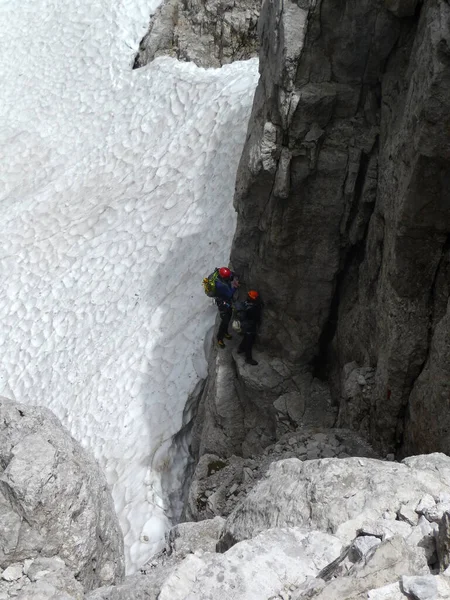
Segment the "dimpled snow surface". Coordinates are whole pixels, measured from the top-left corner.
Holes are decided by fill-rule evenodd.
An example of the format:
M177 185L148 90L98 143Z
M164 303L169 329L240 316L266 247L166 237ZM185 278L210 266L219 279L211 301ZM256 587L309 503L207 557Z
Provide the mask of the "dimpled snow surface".
M0 393L20 401L50 407L72 434L97 457L110 483L125 539L128 571L133 571L159 549L168 523L160 479L170 469L172 478L181 477L182 461L171 465L170 437L179 430L186 398L206 371L203 343L216 312L202 292L201 281L211 268L227 261L235 225L232 200L236 170L244 142L258 71L256 60L208 71L164 57L139 70L131 70L133 58L157 2L135 0L0 0L0 231L2 240L0 254Z

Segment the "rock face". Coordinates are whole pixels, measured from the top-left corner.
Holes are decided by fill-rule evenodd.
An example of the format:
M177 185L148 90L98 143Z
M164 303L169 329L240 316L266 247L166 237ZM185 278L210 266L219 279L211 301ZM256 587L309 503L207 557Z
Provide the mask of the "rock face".
M263 532L251 540L242 542L224 554L208 554L201 557L192 556L179 566L163 585L158 600L184 600L188 598L203 600L214 598L233 598L241 600L260 600L277 596L280 592L294 584L303 583L307 577L313 577L340 554L341 542L333 536L320 532L306 532L296 528L284 529L279 528ZM185 582L182 587L179 582Z
M222 532L225 521L222 517L217 517L197 523L189 522L180 524L171 529L168 536L167 551L170 556L174 556L181 559L190 554L200 550L203 552L215 552L217 542Z
M406 598L401 592L402 586L392 581L398 580L406 573L416 573L425 576L430 576L424 563L410 547L399 537L393 537L376 548L369 560L356 564L349 576L336 579L325 585L319 593L312 596L318 600L351 600L371 598L376 598L375 591L390 586L389 595L384 597L392 600L396 597L394 593L398 591L400 598ZM433 584L437 578L431 577ZM299 598L305 597L300 594ZM433 586L428 585L428 589Z
M224 519L220 517L198 523L190 522L177 525L166 534L166 547L147 564L141 571L141 575L135 575L128 577L122 585L101 588L88 595L89 600L153 600L159 600L159 593L165 581L185 558L209 552L215 552L216 545L223 528Z
M155 565L150 573L139 577L130 577L123 585L96 590L87 596L88 600L127 600L131 598L138 600L217 600L224 597L236 600L267 600L316 576L322 568L338 557L341 549L341 542L334 536L318 531L308 532L295 528L278 528L263 532L253 539L242 542L224 554L197 551L188 555L180 562L173 564L171 570L167 571L167 565L163 567Z
M450 458L440 454L408 458L403 463L385 462L366 458L326 459L301 462L297 458L274 462L264 478L239 502L226 520L219 517L196 523L185 523L174 528L167 537L166 550L152 560L139 575L130 577L121 585L97 589L87 596L87 600L218 600L225 598L236 600L398 600L410 598L421 600L444 600L450 593L450 572L446 567L448 560L448 509L450 498ZM215 553L215 543L221 537Z
M79 445L61 425L50 410L23 405L1 398L0 406L0 568L5 570L2 578L14 564L17 568L18 579L22 577L23 563L35 559L33 570L46 570L60 573L74 574L73 587L79 581L86 590L120 581L124 573L123 540L107 483L98 465ZM39 569L39 562L47 558L50 564Z
M245 458L238 456L223 458L216 455L204 454L199 460L191 482L184 518L195 520L210 519L216 515L228 516L236 506L266 474L271 465L283 459L297 458L303 461L325 457L331 458L336 457L343 458L356 455L360 457L376 457L371 447L352 432L338 429L326 430L302 428L300 431L287 433L281 436L277 442L267 447L262 455Z
M440 453L424 457L411 457L400 463L383 462L368 458L325 459L302 462L294 458L273 463L265 476L227 518L219 547L224 549L236 542L254 536L257 532L276 526L297 526L331 532L348 545L359 533L382 538L400 534L416 543L418 534L421 538L434 533L447 508L450 497L450 458ZM421 515L431 524L427 535L419 522ZM428 560L437 562L436 549L433 536L433 549L428 555Z
M247 283L261 291L266 306L261 341L266 352L276 355L294 375L304 368L328 385L335 405L339 405L338 425L358 429L385 452L450 451L450 416L443 406L450 379L449 310L450 156L450 6L447 0L343 0L265 1L259 23L261 36L260 67L261 75L237 179L235 201L239 220L232 251L232 265ZM309 392L304 389L298 406L310 403ZM358 374L367 382L356 388Z
M259 455L282 435L299 428L322 427L332 427L336 420L337 413L327 386L307 372L290 370L280 358L261 355L256 351L255 356L261 363L255 367L247 365L243 356L237 354L236 349L239 340L235 339L228 346L234 349L230 352L212 353L209 365L209 377L201 398L193 429L192 450L197 457L206 453L226 457L236 454L251 457Z
M258 49L257 26L260 4L260 0L241 0L237 2L230 0L166 0L157 10L150 23L149 31L142 41L135 61L134 68L142 67L158 56L168 55L184 61L191 61L202 67L218 67L236 60L244 60L257 55Z

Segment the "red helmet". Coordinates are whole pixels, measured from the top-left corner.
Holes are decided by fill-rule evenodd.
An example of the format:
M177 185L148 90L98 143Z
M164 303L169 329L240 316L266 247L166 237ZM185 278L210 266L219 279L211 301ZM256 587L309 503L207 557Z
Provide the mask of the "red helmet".
M252 300L256 300L259 296L259 294L258 292L254 290L250 290L248 293L248 297Z
M223 267L219 269L219 274L221 278L225 279L229 279L231 276L231 271L227 267Z

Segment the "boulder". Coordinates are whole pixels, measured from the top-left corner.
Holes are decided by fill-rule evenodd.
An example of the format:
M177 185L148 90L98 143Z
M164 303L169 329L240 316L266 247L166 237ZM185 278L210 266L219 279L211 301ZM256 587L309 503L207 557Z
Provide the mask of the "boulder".
M172 570L173 566L168 567L161 567L150 570L144 574L139 573L125 578L123 583L113 586L108 586L99 588L89 593L85 596L85 600L159 600L159 593L162 585Z
M215 551L216 544L223 527L224 521L220 516L216 518L199 522L190 522L178 524L170 530L166 536L166 547L142 567L139 574L127 577L123 583L119 585L99 588L87 596L88 600L142 600L160 600L160 590L167 579L172 577L172 573L177 572L175 568L187 558L187 564L196 564L197 555ZM181 582L178 587L183 588Z
M236 600L266 600L317 576L320 570L340 554L342 545L335 536L315 531L309 532L296 528L276 528L262 533L251 540L241 542L224 554L217 554L196 549L194 553L188 554L181 560L167 560L163 564L157 560L146 567L145 574L128 577L122 585L100 588L87 595L86 600L180 600L194 599L201 600L222 600L227 597ZM189 524L192 530L198 529L194 536L198 540L199 524ZM214 530L219 521L212 526ZM205 547L202 540L199 545Z
M9 566L27 559L59 557L87 590L102 585L120 581L124 573L123 540L110 492L104 476L95 460L76 442L49 409L19 404L3 398L0 401L0 541L0 567L8 571Z
M323 567L340 553L342 543L336 538L328 534L317 532L306 532L297 528L273 529L262 533L251 540L241 542L224 554L206 554L200 557L194 556L180 564L162 586L158 600L184 600L188 598L195 598L199 600L221 600L226 597L235 600L267 600L276 596L295 584L299 584L308 577L315 577Z
M367 600L405 600L405 596L401 590L400 584L399 582L390 584L371 590L367 594Z
M13 563L6 568L1 575L1 579L8 582L15 581L21 578L23 574L23 566L19 563Z
M362 600L367 598L369 591L387 586L394 585L394 593L398 595L396 585L404 573L412 573L422 575L428 574L428 567L422 555L417 553L398 536L384 542L376 548L373 554L366 562L356 565L352 572L346 577L334 579L323 588L320 593L314 596L314 600ZM394 596L388 596L389 600L393 600Z
M168 537L166 548L168 555L181 559L190 554L197 552L215 552L216 545L224 526L225 520L221 517L220 516L197 523L193 522L188 522L177 525L170 530Z
M450 489L450 456L435 454L411 457L400 463L363 457L302 461L296 458L272 462L264 474L246 490L225 522L221 518L177 525L168 535L166 550L145 566L142 575L128 578L123 585L98 589L87 596L88 600L126 600L131 597L141 600L220 600L224 598L254 600L399 600L414 598L440 600L446 598L449 577L429 574L437 572L436 533L440 526L444 542L439 553L442 571L445 566L447 512L438 524L434 518L447 503ZM292 434L282 442L291 448L301 442L305 448L310 440L321 451L324 446L340 448L345 432L315 432ZM201 469L216 478L233 464L233 457L222 462L217 456L203 456ZM240 485L230 484L229 493L239 492ZM349 443L357 443L353 434L348 436ZM269 462L272 455L263 455Z
M297 458L304 460L315 458L355 456L376 458L376 454L367 442L354 432L342 429L312 428L303 427L295 431L289 431L280 437L277 442L266 447L262 455L245 458L233 455L227 458L221 458L217 455L205 454L198 461L191 483L184 515L186 519L198 520L209 519L216 515L228 516L238 503L266 473L272 463L287 458Z
M17 598L17 600L84 600L83 585L76 580L73 574L66 566L63 560L58 557L47 558L40 557L26 560L22 563L11 565L4 571L0 580L0 599L4 593L6 598Z
M450 565L450 513L445 512L439 524L437 535L437 553L439 561L440 570L445 571Z
M412 503L418 505L425 494L446 495L450 490L450 457L438 454L428 456L410 458L401 463L385 462L368 458L324 459L303 462L294 458L273 463L265 476L237 506L227 519L219 546L223 550L244 539L248 539L260 532L275 526L297 526L331 532L348 545L359 533L378 536L383 539L400 534L406 537L414 530L407 522L398 520L397 514L403 504Z
M415 576L403 576L401 580L401 588L405 594L417 600L450 600L450 581L444 577L437 577L430 574L429 575Z

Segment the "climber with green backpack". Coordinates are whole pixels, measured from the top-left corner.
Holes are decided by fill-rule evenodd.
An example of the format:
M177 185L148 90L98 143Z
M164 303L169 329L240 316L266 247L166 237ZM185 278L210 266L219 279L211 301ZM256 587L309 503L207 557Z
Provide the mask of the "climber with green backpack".
M221 268L217 268L207 277L203 281L204 292L210 297L214 298L220 315L220 323L217 335L217 341L220 348L225 348L224 338L229 340L233 338L228 332L230 321L232 317L232 307L234 295L239 284L238 276L225 266Z

